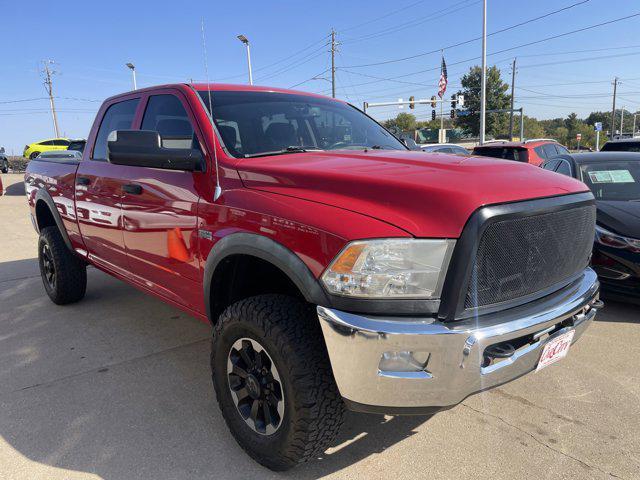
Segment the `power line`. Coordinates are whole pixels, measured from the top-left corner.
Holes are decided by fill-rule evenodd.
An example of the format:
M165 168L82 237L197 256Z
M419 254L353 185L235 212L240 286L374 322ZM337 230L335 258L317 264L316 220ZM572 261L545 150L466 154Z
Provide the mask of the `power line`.
M302 53L314 47L320 43L325 43L321 48L325 47L328 36L327 34L320 39L293 53L288 55L288 56L264 66L253 69L253 72L263 71L275 66L291 60L292 58L297 56ZM246 76L246 72L242 74L235 75L224 77L220 77L217 81L242 77ZM299 61L300 59L296 60Z
M9 104L16 103L29 102L42 100L46 100L49 98L47 97L37 97L35 98L21 99L5 101L0 101L0 104Z
M399 9L392 11L368 21L363 22L354 26L341 29L340 30L341 33L359 28L363 26L368 25L382 19L385 19L402 11L415 6L427 0L419 0Z
M589 57L585 57L576 59L551 62L535 64L529 64L521 66L521 68L532 68L544 66L550 66L562 64L583 62L606 59L640 55L640 52L631 52L633 53L628 53L608 55L603 56Z
M547 41L598 27L635 17L640 16L640 12L616 19L575 30L518 45L490 53L486 56L492 56L498 54L507 52ZM368 82L360 84L361 85L376 83L380 81L395 81L399 83L408 83L397 80L397 79L437 70L441 67L434 67L432 68L426 69L392 77L386 78L370 76L372 78L377 78L377 81ZM470 62L481 58L476 56L471 58L448 64L451 66ZM368 75L355 72L349 72L351 73L366 76ZM344 67L348 69L353 67Z
M471 43L478 40L482 39L482 36L471 39L447 46L441 47L431 51L425 52L410 56L378 62L370 63L366 64L346 66L345 68L359 68L400 62L440 52L443 50L447 50ZM488 34L487 37L501 33L550 16L586 3L591 0L583 0L573 4L528 20L504 28ZM607 22L600 25L603 25L611 22ZM591 26L590 28L595 28L595 26Z
M355 43L369 40L394 33L401 30L406 32L406 29L420 25L426 22L435 20L452 14L481 2L480 0L472 1L474 2L468 5L469 0L464 0L444 9L433 12L426 16L403 23L392 27L388 27L380 31L371 33L358 37L345 39L345 43ZM458 9L454 7L467 3L467 5L460 6Z
M280 75L295 68L307 63L312 60L324 54L324 48L330 44L325 42L320 48L313 51L296 61L296 63L290 64L283 67L275 71L268 74L264 77L260 77L259 81L263 81Z

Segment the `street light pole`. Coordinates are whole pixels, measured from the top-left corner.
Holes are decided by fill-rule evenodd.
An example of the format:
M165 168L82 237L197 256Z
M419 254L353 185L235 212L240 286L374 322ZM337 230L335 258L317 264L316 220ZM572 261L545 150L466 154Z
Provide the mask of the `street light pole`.
M251 61L250 50L250 45L248 40L247 37L241 34L236 37L246 46L247 59L248 65L249 84L253 86L252 71Z
M487 0L483 0L482 38L482 63L481 67L482 69L481 76L480 123L480 135L479 142L481 146L485 140L485 128L486 106L486 26L487 4Z
M132 63L130 62L125 65L132 71L132 76L133 90L137 90L136 73L135 69L135 65Z

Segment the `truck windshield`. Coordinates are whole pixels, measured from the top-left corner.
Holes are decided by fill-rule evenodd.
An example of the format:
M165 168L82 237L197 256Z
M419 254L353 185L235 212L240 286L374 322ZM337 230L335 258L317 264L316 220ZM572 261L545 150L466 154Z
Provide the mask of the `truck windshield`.
M214 121L226 148L232 155L239 158L266 155L292 153L308 150L330 150L349 149L353 150L374 149L406 150L405 146L389 132L358 110L341 102L311 96L271 92L239 91L212 91L211 99ZM209 109L208 91L199 91L204 103Z
M640 200L640 162L636 161L613 161L609 162L603 162L585 163L580 166L582 180L591 190L597 200L605 200L636 201Z

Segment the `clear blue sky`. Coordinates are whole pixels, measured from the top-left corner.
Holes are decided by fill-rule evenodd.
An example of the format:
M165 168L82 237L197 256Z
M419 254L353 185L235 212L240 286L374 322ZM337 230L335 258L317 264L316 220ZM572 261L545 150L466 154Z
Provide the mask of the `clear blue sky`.
M254 78L256 84L290 87L316 76L325 77L297 85L297 89L330 94L328 34L335 27L340 45L336 59L338 96L359 105L365 100L378 101L429 97L436 92L441 54L435 53L404 61L364 67L360 65L408 57L478 37L481 33L481 1L444 0L266 1L245 0L241 2L197 1L179 2L115 0L105 1L14 2L2 1L2 59L0 93L0 144L19 155L26 143L54 136L40 71L40 62L47 57L56 61L54 84L61 131L68 137L86 137L99 104L105 97L131 89L130 73L124 64L132 61L137 67L139 86L204 79L200 24L205 19L211 81L246 82L246 51L235 35L243 33L251 40ZM611 79L617 75L623 80L619 88L620 104L631 110L640 110L640 17L634 18L487 57L490 65L498 65L510 83L510 63L515 55L519 62L516 97L528 114L542 119L611 108ZM489 37L488 54L639 12L638 0L591 0L574 8ZM573 4L582 0L488 0L488 32L493 32ZM460 76L479 60L468 60L480 56L480 40L444 51L449 68L450 94L459 86ZM397 107L370 111L379 120L396 115ZM430 109L415 110L420 119L430 116ZM379 79L399 76L395 81Z

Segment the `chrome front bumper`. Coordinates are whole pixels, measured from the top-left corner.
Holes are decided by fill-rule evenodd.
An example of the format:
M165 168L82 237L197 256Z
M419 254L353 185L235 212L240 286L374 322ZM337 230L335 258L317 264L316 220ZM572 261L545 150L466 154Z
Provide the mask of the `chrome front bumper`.
M341 394L351 408L367 411L395 413L415 413L449 407L460 402L469 395L510 381L535 369L544 346L550 339L571 329L575 329L574 344L595 317L600 285L594 271L587 267L579 279L559 292L532 303L500 312L453 322L441 322L434 318L380 317L358 315L318 306L317 310L328 351L335 379ZM519 346L511 357L489 363L485 358L485 348L503 342L511 342Z

